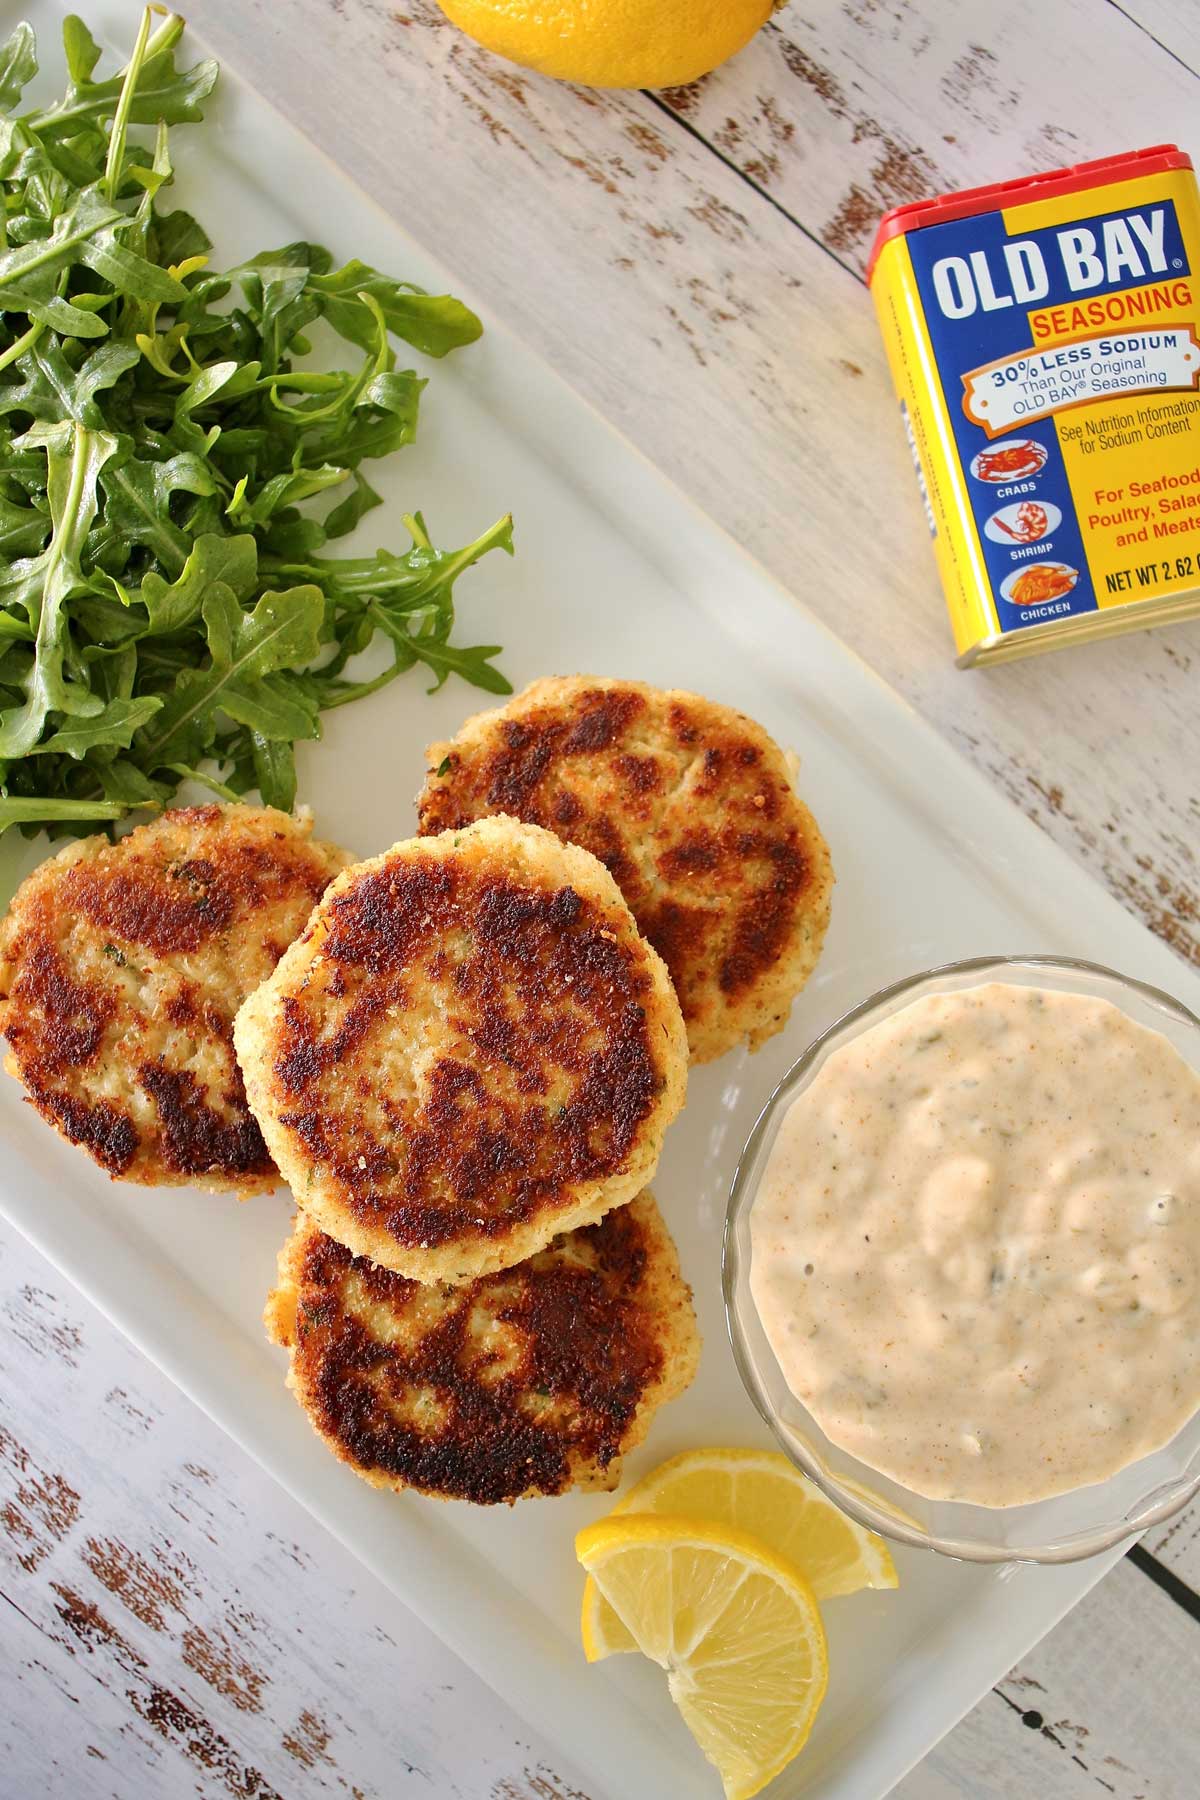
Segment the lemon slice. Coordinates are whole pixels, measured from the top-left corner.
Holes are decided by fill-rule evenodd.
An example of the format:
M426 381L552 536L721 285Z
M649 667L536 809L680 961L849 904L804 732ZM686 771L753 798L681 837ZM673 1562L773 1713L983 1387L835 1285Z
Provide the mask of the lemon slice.
M688 1451L664 1463L631 1489L610 1517L635 1513L699 1518L748 1532L802 1571L820 1601L867 1588L895 1588L899 1584L893 1561L882 1539L843 1514L780 1452L719 1448ZM591 1578L585 1583L581 1622L583 1646L589 1662L638 1646Z
M798 1753L807 1739L827 1686L825 1636L813 1591L800 1572L744 1531L685 1518L617 1514L584 1529L575 1540L578 1558L644 1654L667 1670L670 1693L698 1745L720 1774L728 1800L750 1800Z

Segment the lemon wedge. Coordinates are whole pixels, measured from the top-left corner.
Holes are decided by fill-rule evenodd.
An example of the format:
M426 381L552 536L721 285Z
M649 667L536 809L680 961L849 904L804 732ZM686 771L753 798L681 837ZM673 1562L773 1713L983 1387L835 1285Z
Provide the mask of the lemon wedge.
M734 1528L678 1517L619 1513L582 1530L576 1540L577 1557L642 1652L667 1670L670 1693L699 1747L721 1775L727 1800L749 1800L791 1761L807 1740L827 1684L826 1644L816 1599L805 1577L755 1538Z
M679 1515L749 1532L778 1556L802 1570L819 1601L868 1589L896 1588L899 1580L884 1540L844 1515L782 1453L743 1449L713 1448L686 1452L667 1461L634 1486L609 1517L631 1514ZM589 1576L584 1589L580 1632L588 1661L638 1648L633 1637L595 1583Z

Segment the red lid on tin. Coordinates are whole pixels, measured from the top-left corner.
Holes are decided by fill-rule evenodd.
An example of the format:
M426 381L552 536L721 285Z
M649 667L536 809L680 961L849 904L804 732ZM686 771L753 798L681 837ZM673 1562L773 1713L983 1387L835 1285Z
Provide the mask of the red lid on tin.
M868 282L885 241L931 224L995 210L1036 198L1041 199L1102 186L1118 180L1172 170L1193 168L1191 157L1174 145L1163 144L1015 179L949 192L926 200L907 203L889 211L881 218L867 267Z

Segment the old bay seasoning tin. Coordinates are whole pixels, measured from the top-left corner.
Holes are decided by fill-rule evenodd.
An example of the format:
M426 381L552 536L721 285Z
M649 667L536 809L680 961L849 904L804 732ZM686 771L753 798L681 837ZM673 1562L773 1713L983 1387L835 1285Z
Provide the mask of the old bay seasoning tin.
M881 220L868 273L945 587L961 665L983 664L1200 614L1200 202L1190 158L1173 146L1158 147L902 206Z

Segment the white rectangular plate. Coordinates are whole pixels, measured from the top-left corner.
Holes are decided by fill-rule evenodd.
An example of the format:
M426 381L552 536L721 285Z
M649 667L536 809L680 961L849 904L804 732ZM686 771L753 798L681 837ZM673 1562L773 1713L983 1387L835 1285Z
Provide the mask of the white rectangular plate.
M685 1115L671 1130L655 1188L694 1288L706 1350L694 1388L665 1411L626 1471L631 1477L689 1445L768 1441L733 1370L720 1305L720 1236L731 1173L750 1125L777 1079L817 1030L883 983L936 962L980 952L1075 952L1160 984L1200 1006L1200 982L1097 887L520 343L491 326L481 344L435 367L418 442L388 473L388 509L369 516L366 542L404 542L398 511L420 505L441 543L463 542L509 507L517 517L517 559L488 558L459 587L463 639L505 643L504 667L517 685L554 671L620 674L696 690L748 711L802 758L801 788L828 836L838 877L831 932L818 970L782 1034L754 1059L739 1053L694 1074ZM659 1670L629 1656L587 1668L579 1647L573 1533L610 1504L602 1495L488 1510L376 1493L339 1466L317 1441L283 1385L283 1356L266 1344L259 1319L291 1210L286 1193L244 1205L183 1190L144 1191L111 1184L42 1123L9 1081L0 1093L4 1145L0 1207L135 1343L586 1774L592 1800L702 1800L718 1787L671 1708ZM1113 1557L1055 1570L969 1568L921 1553L897 1553L902 1589L830 1604L830 1691L809 1747L771 1794L840 1800L880 1797L1103 1574ZM225 261L305 235L439 292L455 284L345 176L225 70L214 126L176 128L179 194L219 236ZM368 855L411 833L425 745L487 701L458 682L427 700L417 672L373 699L330 716L325 742L301 755L301 797L315 808L318 831ZM4 7L8 22L32 13L57 92L56 6ZM135 11L103 4L85 11L124 51ZM9 839L2 854L6 887L45 850Z

